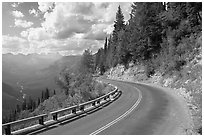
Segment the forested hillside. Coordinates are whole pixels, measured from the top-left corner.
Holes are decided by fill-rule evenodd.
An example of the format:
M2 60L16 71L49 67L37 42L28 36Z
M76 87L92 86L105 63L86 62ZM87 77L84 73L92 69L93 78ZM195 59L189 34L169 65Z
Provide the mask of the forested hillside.
M193 47L192 45L197 37L201 35L201 28L202 20L201 16L202 8L202 3L192 3L194 2L186 3L171 2L169 3L149 3L133 3L132 5L131 18L125 23L124 18L121 8L119 6L116 15L116 20L114 23L114 29L110 37L105 40L104 48L99 49L96 55L95 60L95 68L99 70L101 74L112 67L114 67L118 64L122 64L128 67L128 63L132 61L136 64L144 64L147 68L147 76L153 75L156 69L160 69L165 73L171 73L171 71L178 70L189 61L193 59L195 53L194 53L193 49L198 47Z
M183 126L184 134L202 134L202 75L202 65L201 61L202 57L201 51L202 45L202 3L188 2L183 2L153 3L141 2L132 4L132 11L130 15L130 19L125 23L122 10L119 6L116 15L116 20L114 23L114 29L111 35L105 39L104 46L103 48L99 49L95 56L95 69L98 74L103 74L109 78L136 82L138 81L157 84L158 85L172 88L178 95L183 97L187 104L192 122L192 129L187 129Z

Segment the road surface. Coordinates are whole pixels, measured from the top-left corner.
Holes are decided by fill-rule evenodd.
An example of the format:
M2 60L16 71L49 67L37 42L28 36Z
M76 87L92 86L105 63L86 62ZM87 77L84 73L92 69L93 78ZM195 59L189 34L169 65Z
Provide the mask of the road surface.
M140 84L119 81L107 80L103 79L104 82L108 82L118 87L122 92L121 96L116 100L107 106L93 113L71 122L64 124L60 124L54 128L48 130L39 134L48 135L67 135L65 134L74 135L88 135L92 134L111 135L143 135L163 134L167 135L176 134L182 134L181 130L181 126L188 126L188 118L186 117L186 113L183 107L181 102L174 96L163 89L156 87Z

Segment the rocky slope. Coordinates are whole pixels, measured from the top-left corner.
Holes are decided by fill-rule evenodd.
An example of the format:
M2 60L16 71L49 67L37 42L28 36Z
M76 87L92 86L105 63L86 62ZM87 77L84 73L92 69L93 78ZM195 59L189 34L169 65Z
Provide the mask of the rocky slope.
M115 68L112 68L104 74L108 77L106 78L121 80L129 81L138 82L138 81L146 83L153 83L163 87L169 87L173 89L178 96L180 96L185 99L186 104L188 107L188 111L191 117L192 125L190 129L187 129L184 127L185 134L202 134L202 80L202 62L201 47L195 50L198 50L198 54L190 61L184 66L182 70L178 72L174 72L174 73L170 75L168 74L163 74L159 71L157 71L154 75L149 78L146 75L145 71L145 67L141 65L135 65L132 63L129 64L129 68L125 70L125 67L121 65L116 66Z

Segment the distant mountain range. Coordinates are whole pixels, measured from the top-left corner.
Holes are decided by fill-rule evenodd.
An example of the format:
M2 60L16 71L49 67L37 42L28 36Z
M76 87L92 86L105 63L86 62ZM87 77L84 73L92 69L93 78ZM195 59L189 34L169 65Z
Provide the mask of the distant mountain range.
M3 103L2 105L3 111L7 112L9 110L13 108L16 104L21 103L22 97L22 96L27 95L25 96L30 96L34 99L41 96L41 91L46 89L46 87L50 89L54 89L58 88L55 81L61 71L65 68L67 68L71 70L75 70L79 61L80 61L80 56L62 56L59 54L32 54L26 55L20 54L16 55L10 54L3 54L2 57L2 93Z
M2 83L2 112L3 116L7 115L9 114L11 109L15 109L16 105L19 104L19 106L22 102L22 95L23 97L22 93L21 93L17 91L9 85L3 82Z

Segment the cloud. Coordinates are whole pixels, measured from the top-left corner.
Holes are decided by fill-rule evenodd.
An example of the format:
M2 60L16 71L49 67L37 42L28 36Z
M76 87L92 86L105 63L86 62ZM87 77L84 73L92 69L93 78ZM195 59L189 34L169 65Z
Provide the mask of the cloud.
M55 26L55 29L57 29L56 38L61 39L62 39L66 38L71 37L75 34L82 33L86 33L91 29L92 23L92 22L83 18L83 16L75 15L73 15L68 18L64 18L60 24L57 24L60 26ZM69 22L70 23L65 23L65 22Z
M95 3L94 4L95 6L94 10L95 10L94 14L96 18L97 19L101 22L106 23L113 23L113 22L115 19L116 13L118 9L119 4L122 10L124 15L124 19L127 20L129 19L129 14L131 10L131 3L129 2L117 2L103 3L97 2Z
M89 32L85 34L84 38L87 39L100 40L104 40L108 33L107 26L108 28L107 24L93 24L90 31Z
M34 9L31 9L29 10L29 14L32 15L33 14L36 18L39 14L39 12L33 8Z
M28 41L22 38L21 38L14 36L3 35L2 38L2 47L4 55L6 53L24 53L27 49L28 51L29 45Z
M22 2L15 2L10 5L14 8L17 8Z
M51 13L46 10L48 10L51 4L50 3L46 4L43 5L45 6L41 6L41 11L47 11L44 15L45 20L42 24L42 26L48 30L52 30L53 37L55 34L55 37L59 39L63 39L71 37L76 34L81 33L83 33L88 36L86 38L94 39L95 36L97 39L101 39L105 37L103 36L111 33L106 29L108 28L112 30L110 27L113 23L115 19L117 9L120 4L125 17L125 21L129 19L129 15L131 8L131 4L129 3L98 3L100 2L94 3L79 3L75 2L77 3L55 3L55 5ZM103 29L96 32L95 26L96 26L100 29ZM97 33L97 37L93 34ZM93 32L88 32L91 31Z
M56 38L60 39L64 39L70 37L71 37L76 33L85 33L90 29L92 24L93 24L93 21L87 19L81 14L77 14L75 13L80 11L76 11L73 8L73 7L72 3L57 3L54 9L53 8L53 12L46 12L44 15L45 20L42 24L42 26L48 30L52 30L53 36L54 34Z
M14 3L10 5L14 8L18 7L18 4L16 3Z
M42 50L39 52L44 53L60 53L62 55L73 55L82 54L84 50L88 48L92 50L94 52L96 52L99 48L103 46L104 41L92 40L80 39L70 38L66 38L68 39L58 40L54 39L41 41L42 42L33 44L33 48L31 49L38 49ZM37 44L37 48L36 46Z
M27 37L29 33L28 30L24 31L23 31L20 33L22 37L28 38Z
M21 18L25 16L24 15L22 12L15 10L16 11L12 11L12 15L17 18Z
M25 31L22 31L21 34L22 37L25 37L29 40L27 41L32 41L37 40L35 41L40 41L44 40L49 39L52 37L49 32L47 32L44 28L40 27L36 28L30 28Z
M64 55L77 54L81 54L85 49L90 48L94 52L104 45L104 40L108 35L112 33L115 18L117 9L120 4L126 21L128 20L131 9L130 3L98 3L100 2L92 3L67 3L38 3L39 6L37 10L35 9L30 9L28 13L36 15L38 13L43 15L43 21L39 27L33 28L29 28L34 24L25 20L15 19L15 26L27 28L27 30L21 32L21 35L28 44L24 51L26 53L59 53ZM13 45L8 43L15 43L15 38L6 43L8 45ZM15 51L18 52L18 50Z
M15 27L20 27L27 28L32 26L33 24L33 23L28 21L19 19L15 19Z
M54 7L54 3L52 2L38 2L39 7L38 8L42 13L43 11L43 13L48 11Z
M8 35L3 35L2 47L3 49L3 54L8 53L12 53L16 54L21 53L25 54L34 53L58 53L62 55L77 55L82 54L84 50L88 48L94 52L96 52L99 48L103 46L104 42L104 41L93 40L83 39L73 38L69 38L61 40L54 39L50 39L38 41L39 40L33 40L29 41L23 38L7 36Z

